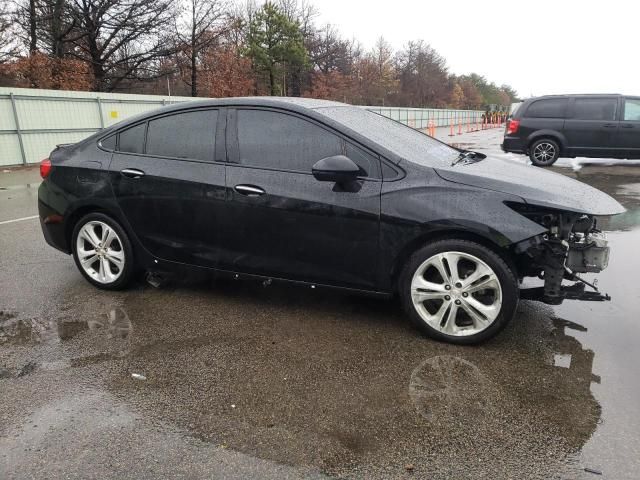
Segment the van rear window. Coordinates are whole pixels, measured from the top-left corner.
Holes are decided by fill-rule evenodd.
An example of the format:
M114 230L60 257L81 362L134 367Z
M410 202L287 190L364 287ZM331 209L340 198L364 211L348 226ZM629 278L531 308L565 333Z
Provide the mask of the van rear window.
M563 118L565 115L567 104L567 98L555 98L553 99L543 99L532 102L527 109L525 116L532 118Z

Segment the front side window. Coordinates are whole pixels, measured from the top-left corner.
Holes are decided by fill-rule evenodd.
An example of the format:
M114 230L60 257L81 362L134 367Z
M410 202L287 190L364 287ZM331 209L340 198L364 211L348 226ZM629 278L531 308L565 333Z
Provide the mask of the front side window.
M278 112L262 110L238 110L237 115L237 127L240 164L250 166L273 169L297 171L310 173L314 164L319 160L326 157L342 154L341 141L339 137L311 122L295 116Z
M606 121L615 120L617 99L613 98L576 98L574 105L574 113L573 118L583 120L597 120Z
M214 161L214 144L216 125L218 114L218 110L199 110L170 115L149 121L146 146L146 153L150 155L166 157L192 159L206 161Z
M640 121L640 99L625 99L624 116L624 121Z
M567 104L567 98L555 98L553 99L545 99L534 101L528 108L526 112L526 117L533 118L564 118Z
M118 151L127 153L142 154L144 150L144 144L146 128L146 123L142 123L127 129L119 133Z

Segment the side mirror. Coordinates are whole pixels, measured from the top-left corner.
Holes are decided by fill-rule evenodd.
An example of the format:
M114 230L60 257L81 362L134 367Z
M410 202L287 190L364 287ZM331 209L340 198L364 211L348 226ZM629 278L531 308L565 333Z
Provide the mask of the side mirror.
M320 181L325 181L339 183L344 183L352 181L356 179L360 172L360 168L350 159L343 155L338 155L324 158L315 163L312 168L312 173L315 178Z

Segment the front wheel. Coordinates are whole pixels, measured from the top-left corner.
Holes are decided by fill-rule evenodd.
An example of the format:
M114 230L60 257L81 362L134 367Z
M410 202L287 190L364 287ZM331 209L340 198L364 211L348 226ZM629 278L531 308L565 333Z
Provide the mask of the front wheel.
M469 344L481 342L495 335L510 321L514 314L518 303L518 288L517 281L512 271L503 259L493 251L477 243L464 240L441 240L420 249L411 256L400 277L399 288L403 306L413 322L423 333L432 338L458 344Z
M134 269L133 250L127 235L123 228L114 220L110 217L101 213L91 213L80 219L75 226L72 236L73 254L76 265L84 277L92 284L100 289L115 290L124 288L130 282Z
M531 162L536 166L547 167L545 166L550 166L559 158L560 150L558 143L550 139L541 139L536 141L531 145L529 154Z

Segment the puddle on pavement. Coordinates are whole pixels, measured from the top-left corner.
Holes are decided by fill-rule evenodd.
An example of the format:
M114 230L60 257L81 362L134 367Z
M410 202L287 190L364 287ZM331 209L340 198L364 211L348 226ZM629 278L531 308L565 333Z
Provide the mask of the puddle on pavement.
M312 466L332 475L378 476L381 472L404 472L404 465L415 464L415 474L439 476L490 475L493 462L514 466L512 474L545 471L550 475L563 469L580 469L575 454L596 430L601 410L589 387L600 379L592 373L594 355L572 336L572 332L586 330L581 325L554 317L552 309L522 301L516 320L499 337L480 348L457 347L424 339L408 324L396 303L279 286L264 288L251 282L227 284L200 284L157 289L135 289L122 296L116 306L110 306L104 294L81 303L70 300L52 329L62 355L25 368L54 372L72 367L83 378L99 378L110 392L151 419L174 424L192 436L262 458L288 464ZM132 379L131 372L145 375L145 381ZM451 462L451 458L471 458L482 460Z
M85 331L103 331L107 339L126 339L132 332L132 323L124 308L119 307L111 309L107 312L94 318L81 321L69 318L65 318L57 320L57 332L61 341L69 340L81 333Z
M50 336L50 328L49 321L31 318L20 318L18 314L14 312L6 312L2 311L0 314L0 346L5 345L25 345L41 343L47 340Z
M132 333L132 323L127 314L121 307L110 309L104 313L80 320L65 314L56 320L24 318L13 312L0 312L0 347L35 347L39 345L50 348L86 333L87 337L83 342L93 352L106 349L106 352L94 353L73 358L59 358L55 349L42 359L37 355L32 358L23 355L23 361L9 368L0 364L1 376L6 378L27 376L37 370L54 371L64 370L69 367L82 366L125 357L128 352L128 343L123 343Z
M366 476L369 468L403 469L409 462L417 466L416 475L427 462L434 468L453 469L453 476L463 475L463 470L437 463L453 455L464 457L472 451L486 462L484 467L461 462L459 468L474 468L478 475L489 474L492 458L509 456L509 463L527 471L543 468L550 472L576 464L571 452L579 450L596 428L601 409L591 394L593 352L584 349L570 333L583 327L551 316L552 310L524 302L517 320L500 337L479 349L452 346L425 340L405 322L397 304L276 287L265 288L237 283L232 286L174 288L130 293L116 314L83 330L64 324L65 337L81 343L85 355L71 358L71 366L97 368L108 373L108 390L152 418L173 423L195 437L260 457L288 464L313 466L329 474L348 475L356 471ZM131 380L131 372L144 374L146 381ZM568 365L556 365L555 358L572 358Z

